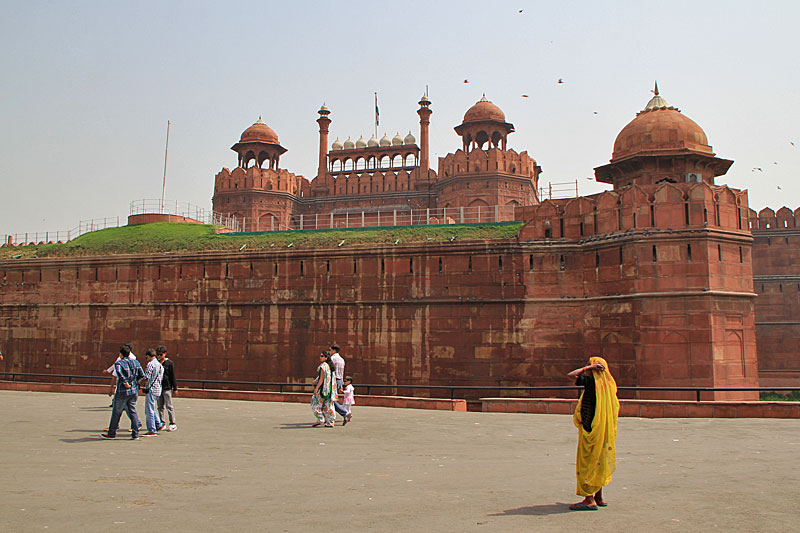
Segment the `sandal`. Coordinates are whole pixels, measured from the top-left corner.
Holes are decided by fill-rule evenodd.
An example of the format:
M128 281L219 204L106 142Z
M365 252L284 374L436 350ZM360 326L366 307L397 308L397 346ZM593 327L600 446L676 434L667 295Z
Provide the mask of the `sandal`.
M569 505L569 510L580 511L594 511L599 509L596 505L588 505L583 502Z

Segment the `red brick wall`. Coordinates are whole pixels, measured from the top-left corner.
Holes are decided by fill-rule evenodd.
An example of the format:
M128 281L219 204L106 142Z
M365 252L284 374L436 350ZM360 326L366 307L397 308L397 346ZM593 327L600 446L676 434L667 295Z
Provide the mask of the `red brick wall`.
M758 213L750 211L750 222L755 239L753 246L754 287L758 297L756 301L756 328L759 357L759 373L763 386L800 386L800 222L800 209L792 211L784 207L775 212L767 208Z
M137 353L164 342L183 376L228 380L305 381L314 373L317 352L334 340L342 344L349 370L360 383L463 385L569 385L564 375L595 353L604 353L620 384L655 386L757 386L750 231L737 229L736 194L726 188L687 183L608 193L562 202L546 202L533 208L518 240L462 242L320 250L257 251L12 261L0 265L0 345L7 356L0 369L94 374L111 364L120 343L132 341ZM629 202L644 214L634 227ZM702 221L703 208L715 211L711 226ZM545 221L558 233L544 238ZM718 209L710 192L724 199Z

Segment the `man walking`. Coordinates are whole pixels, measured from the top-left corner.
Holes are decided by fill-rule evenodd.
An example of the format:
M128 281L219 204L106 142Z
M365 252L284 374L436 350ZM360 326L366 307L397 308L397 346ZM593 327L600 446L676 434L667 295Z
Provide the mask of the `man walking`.
M330 346L331 354L331 361L334 367L334 374L336 379L337 393L337 397L340 397L343 391L343 383L345 363L343 357L339 354L340 348L337 343ZM343 417L343 425L350 421L350 416L341 404L337 401L333 403L335 411Z
M151 348L146 351L147 365L144 375L143 384L143 390L146 394L145 408L147 432L143 435L147 437L157 436L157 430L165 429L156 410L156 400L160 397L162 388L163 367L156 357L156 350Z
M178 429L177 427L172 400L173 396L177 391L177 385L174 370L174 366L172 360L167 357L167 349L162 345L156 349L157 358L164 369L162 383L162 392L158 399L158 412L160 420L165 424L167 423L164 413L165 407L168 415L168 431L174 431Z
M127 346L121 346L120 351L120 358L114 363L114 371L115 391L112 404L112 414L107 433L99 435L104 439L114 439L117 431L122 412L126 411L131 423L131 439L138 440L139 422L136 409L136 404L139 381L145 377L141 366L137 360L129 358L130 350Z

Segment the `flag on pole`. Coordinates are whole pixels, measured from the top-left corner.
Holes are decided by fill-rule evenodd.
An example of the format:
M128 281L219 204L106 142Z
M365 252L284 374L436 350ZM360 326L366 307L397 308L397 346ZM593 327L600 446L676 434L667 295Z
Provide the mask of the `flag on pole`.
M379 126L379 111L377 93L376 91L375 96L375 127Z

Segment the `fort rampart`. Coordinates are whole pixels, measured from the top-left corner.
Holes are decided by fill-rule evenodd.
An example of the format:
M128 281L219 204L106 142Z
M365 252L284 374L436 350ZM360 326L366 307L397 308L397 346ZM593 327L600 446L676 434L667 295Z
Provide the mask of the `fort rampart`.
M759 212L750 211L750 224L754 236L753 253L754 288L758 296L756 300L756 331L760 378L763 386L800 385L800 207L794 211L784 207L776 212L766 207Z
M210 379L304 381L313 375L317 351L335 340L343 345L349 371L361 382L480 385L565 385L564 375L591 354L602 353L612 362L620 384L648 386L749 386L758 384L751 249L746 193L718 186L686 183L629 188L571 200L544 202L529 209L517 240L452 242L358 248L272 250L139 255L8 261L0 264L0 340L8 356L2 364L8 370L62 373L96 373L110 364L120 343L132 341L137 352L163 342L185 376ZM718 393L717 399L743 395Z

